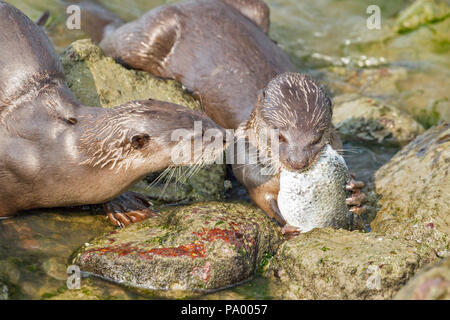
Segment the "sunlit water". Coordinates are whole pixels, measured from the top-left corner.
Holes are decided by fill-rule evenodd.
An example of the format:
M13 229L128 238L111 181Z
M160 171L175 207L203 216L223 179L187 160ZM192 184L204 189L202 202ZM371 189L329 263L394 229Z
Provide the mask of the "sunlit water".
M368 31L366 27L366 7L374 1L348 0L320 0L310 1L288 0L270 0L272 26L270 34L292 58L300 70L321 77L330 66L340 64L352 68L353 61L366 61L369 56L381 60L384 67L399 66L407 70L407 77L397 83L391 94L398 105L418 117L417 109L432 108L437 102L448 105L449 71L449 50L438 46L435 50L424 50L410 41L400 40L379 42L375 40L384 37L397 13L410 1L404 0L393 1L385 0L375 2L381 6L383 29ZM65 272L71 253L94 236L111 228L103 217L76 210L57 209L40 211L5 220L0 220L0 280L6 280L11 286L12 298L48 298L64 290L67 276ZM86 37L81 31L65 29L65 15L59 0L11 0L9 1L35 20L46 10L51 10L51 19L45 28L59 53L73 41ZM345 157L351 171L364 181L369 181L375 170L390 159L397 150L393 148L363 146L356 144L347 144ZM258 278L235 288L204 296L204 298L237 298L250 299L255 298L264 299L272 297L267 280ZM147 10L159 5L177 1L145 0L103 0L102 3L125 20L132 20ZM157 298L166 296L147 292L143 294L98 280L89 280L102 289L100 295L104 298ZM343 93L336 90L330 90L335 94Z

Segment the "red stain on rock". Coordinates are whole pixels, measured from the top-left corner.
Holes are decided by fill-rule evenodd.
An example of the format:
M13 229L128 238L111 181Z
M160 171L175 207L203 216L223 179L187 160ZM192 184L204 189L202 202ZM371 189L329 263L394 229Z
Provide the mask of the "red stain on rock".
M254 225L242 224L232 221L227 221L231 229L225 229L215 228L211 229L205 228L200 232L193 232L194 235L198 237L198 240L192 243L175 247L146 249L135 245L131 242L109 247L87 250L82 257L84 262L94 253L101 255L108 253L113 253L118 254L116 258L132 254L136 254L141 258L151 260L153 256L175 257L186 256L193 259L206 257L206 249L205 242L213 242L217 240L221 240L232 245L238 250L244 248L248 251L255 247L256 243L251 231L256 227ZM210 265L205 264L202 273L208 275L203 278L208 280L210 276ZM197 214L204 213L197 208L195 208L190 211ZM111 244L115 238L108 238Z
M169 257L188 256L192 258L206 257L206 251L205 246L201 243L195 243L183 245L177 247L161 248L155 248L147 250L132 245L132 243L125 243L116 246L100 248L96 249L92 249L85 252L82 258L84 262L94 253L101 255L108 253L116 253L118 258L120 257L132 254L137 254L139 257L151 260L153 255L157 255Z

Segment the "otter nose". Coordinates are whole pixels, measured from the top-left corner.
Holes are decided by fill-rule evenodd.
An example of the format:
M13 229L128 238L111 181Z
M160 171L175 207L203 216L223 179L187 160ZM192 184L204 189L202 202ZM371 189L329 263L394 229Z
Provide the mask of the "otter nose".
M306 158L300 159L294 159L290 157L288 158L287 159L287 163L291 169L296 170L300 170L305 168L308 164L308 162Z

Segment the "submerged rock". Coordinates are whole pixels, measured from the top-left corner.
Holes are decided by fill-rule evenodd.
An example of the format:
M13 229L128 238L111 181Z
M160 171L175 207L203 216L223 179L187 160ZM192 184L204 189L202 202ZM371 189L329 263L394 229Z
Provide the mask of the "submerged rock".
M0 282L0 300L8 300L9 296L9 290L8 286L1 281Z
M44 209L37 212L28 212L10 219L0 220L0 278L9 288L9 299L41 299L48 293L56 290L66 285L68 257L83 243L95 236L114 229L103 214L99 216L76 209Z
M201 110L201 104L196 100L176 81L160 79L146 72L127 69L116 62L110 57L106 57L98 46L88 39L73 42L61 55L62 63L68 84L71 90L83 104L100 107L113 107L134 100L154 99L179 104L194 110ZM160 173L154 174L138 184L133 190L145 194L154 199L159 199L166 202L219 200L224 197L225 165L214 164L202 168L188 179L184 179L181 183L175 179L153 183ZM192 168L182 168L183 172L189 172Z
M273 254L280 242L281 236L277 226L267 218L263 212L248 204L226 203L213 203L203 203L172 209L161 217L140 222L123 229L111 232L95 239L81 248L75 255L73 262L80 266L82 270L118 282L135 287L150 289L162 289L196 291L209 291L231 286L248 279L255 273L259 263L267 253Z
M421 266L430 261L432 252L424 254L411 243L371 233L352 232L328 228L326 229L314 229L284 243L270 262L264 274L274 280L273 287L275 297L283 299L390 299L413 274Z
M348 170L344 160L341 156L328 145L320 159L310 168L304 172L292 172L285 170L281 170L280 181L280 191L278 195L278 204L281 213L286 220L288 224L298 227L302 232L306 232L316 228L332 227L339 228L348 228L350 225L350 220L351 216L345 201L347 196L345 190L345 186L349 180Z
M450 257L434 265L427 266L422 270L401 289L395 297L398 300L404 300L408 299L415 300L450 300Z
M435 23L443 20L450 17L450 7L445 1L427 0L416 0L413 4L401 12L395 22L394 30L400 33L411 31L425 25Z
M376 217L371 224L373 231L386 234L392 237L414 241L421 247L434 250L438 256L450 256L450 136L450 124L446 123L430 129L406 146L387 163L378 170L375 175L375 190L379 197L379 210Z
M404 145L411 141L418 135L424 132L424 128L413 117L391 105L386 104L379 100L354 94L338 96L334 99L333 122L344 141L358 141L367 143L376 143L386 145Z

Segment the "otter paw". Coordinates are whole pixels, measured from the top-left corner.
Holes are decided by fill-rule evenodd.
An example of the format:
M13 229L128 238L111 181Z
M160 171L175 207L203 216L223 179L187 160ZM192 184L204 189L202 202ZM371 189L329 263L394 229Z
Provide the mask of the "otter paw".
M144 220L149 218L158 216L158 214L148 208L153 204L145 198L146 197L138 193L132 192L127 192L122 195L107 203L103 204L103 207L109 219L115 226L124 227L136 222Z
M297 236L301 233L299 228L296 227L288 224L286 224L282 227L281 231L282 233L288 240L293 238Z
M345 188L347 191L351 192L351 196L346 199L346 203L349 207L349 211L353 213L357 217L355 223L360 226L366 226L361 215L366 212L367 208L363 205L366 201L367 197L361 190L364 186L364 182L354 180L355 176L351 174L352 180L347 184Z

